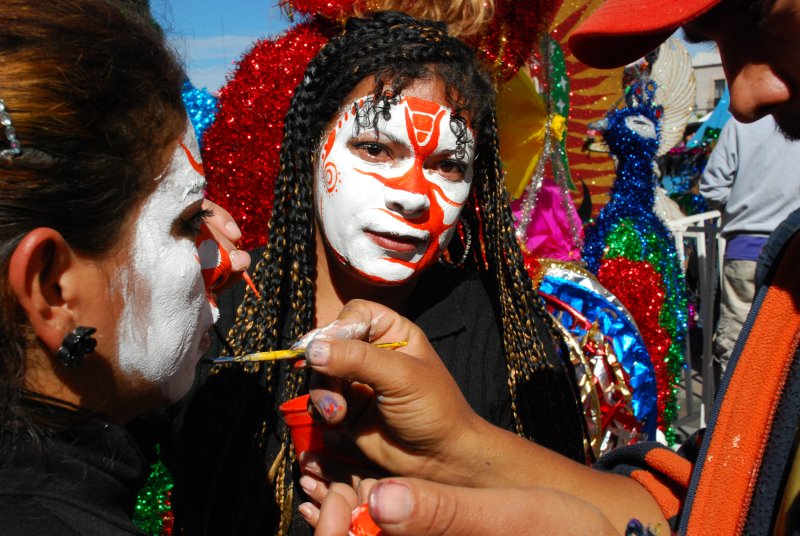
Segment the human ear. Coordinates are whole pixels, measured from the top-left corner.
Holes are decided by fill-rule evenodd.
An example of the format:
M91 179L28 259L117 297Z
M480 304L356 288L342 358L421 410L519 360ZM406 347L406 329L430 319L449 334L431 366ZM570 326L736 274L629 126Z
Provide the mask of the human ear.
M66 333L75 327L72 310L64 296L62 285L65 279L69 279L69 273L75 263L72 249L60 233L52 229L43 227L34 229L24 236L11 255L9 266L9 286L17 301L25 313L35 334L54 354L59 348Z

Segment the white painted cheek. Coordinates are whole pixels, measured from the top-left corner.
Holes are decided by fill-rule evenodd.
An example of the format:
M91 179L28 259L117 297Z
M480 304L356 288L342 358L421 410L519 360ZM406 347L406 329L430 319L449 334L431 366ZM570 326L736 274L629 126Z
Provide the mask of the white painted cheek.
M147 207L142 215L137 230L137 237L133 252L133 270L125 274L124 279L127 295L126 305L120 320L119 365L123 372L137 376L150 383L161 385L162 389L169 390L169 381L199 342L197 336L202 315L206 323L210 320L211 310L205 298L200 266L195 258L196 250L189 241L164 240L159 243L154 239L158 236L170 236L161 228L161 233L153 232L153 228L159 229L159 202Z
M206 295L199 264L194 258L195 250L187 240L165 249L170 260L161 264L160 268L154 267L152 283L155 290L151 316L154 324L150 334L153 344L151 356L160 356L152 360L142 372L145 377L162 386L162 390L171 401L182 396L190 386L192 373L199 351L200 337L213 320L213 312Z
M192 241L185 239L178 239L172 235L172 225L183 209L202 198L203 177L190 166L183 148L179 146L167 171L159 180L159 185L141 209L134 233L130 266L120 276L120 284L125 296L125 304L118 325L119 367L123 373L160 387L171 401L183 395L191 385L195 360L190 358L198 357L199 345L204 329L211 323L212 310L206 298L196 250Z
M453 223L460 213L461 209L466 202L470 192L472 173L471 166L465 174L465 181L454 182L443 179L437 175L438 178L432 181L441 187L442 191L450 202L445 201L437 191L435 194L438 202L444 213L444 222L447 226ZM454 207L453 203L458 205Z
M353 130L354 119L351 115L338 131L329 156L317 166L315 171L316 201L316 208L326 240L337 254L352 264L361 256L370 254L369 247L360 227L361 223L359 216L370 209L382 206L381 192L386 188L378 181L359 172L369 169L369 164L352 153L347 146L348 138L345 134ZM338 175L337 188L330 189L325 174L332 164L335 165Z

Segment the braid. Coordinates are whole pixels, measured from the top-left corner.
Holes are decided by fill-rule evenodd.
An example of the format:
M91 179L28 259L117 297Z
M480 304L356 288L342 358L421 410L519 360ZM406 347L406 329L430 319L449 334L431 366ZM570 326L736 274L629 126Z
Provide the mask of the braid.
M517 433L533 438L538 427L525 422L532 409L520 409L519 382L529 382L536 371L554 367L535 331L533 314L544 320L548 318L525 271L516 241L499 156L493 107L494 93L488 78L476 68L473 52L464 43L448 36L442 23L419 21L397 12L374 13L373 18L348 20L343 34L329 41L307 67L305 75L295 91L286 117L280 157L281 168L275 183L274 207L269 225L267 247L252 276L262 297L259 301L249 289L237 313L237 320L228 335L236 355L274 349L298 339L314 326L315 298L314 280L316 267L313 159L329 121L348 103L342 102L358 83L372 75L376 103L389 85L393 96L414 80L436 76L444 82L448 101L456 116L468 116L481 148L475 164L475 191L465 215L465 224L480 237L485 237L485 256L482 252L483 239L467 263L477 269L492 272L496 277L502 313L503 338ZM282 514L276 534L287 534L292 517L294 451L284 422L275 418L281 451L268 473ZM251 372L261 374L278 405L305 391L306 374L284 363L252 367ZM546 420L569 422L581 418L562 409L553 410L545 404ZM385 100L375 113L388 113L390 105ZM581 447L582 436L575 441Z
M584 433L582 411L574 382L571 365L562 360L563 351L555 355L548 351L536 327L537 323L545 329L542 335L560 346L563 341L525 269L521 251L514 232L514 226L499 153L495 114L491 112L482 129L477 133L481 148L474 163L475 195L463 212L472 233L484 239L473 242L473 252L467 264L474 269L491 273L496 285L502 324L502 335L508 373L507 380L515 429L519 435L536 440L547 447L581 461L586 459L582 448ZM460 258L462 253L455 251L452 242L448 250L450 258Z

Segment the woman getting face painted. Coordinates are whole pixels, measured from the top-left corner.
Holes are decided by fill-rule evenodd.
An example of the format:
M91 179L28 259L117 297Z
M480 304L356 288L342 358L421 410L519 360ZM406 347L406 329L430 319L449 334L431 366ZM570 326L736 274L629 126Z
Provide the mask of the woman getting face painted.
M265 249L254 252L259 259L251 275L260 296L248 289L229 293L222 305L218 331L224 337L210 355L238 355L288 348L314 328L331 324L348 301L358 298L380 302L408 317L422 328L476 412L497 425L536 439L573 458L583 459L582 417L569 375L549 337L555 330L527 275L516 239L499 157L492 84L466 44L448 35L444 25L387 12L347 21L344 33L334 38L313 58L295 91L285 121L280 171L275 181L274 202ZM296 486L296 457L288 431L275 412L281 403L308 392L307 372L284 363L219 368L194 392L184 421L204 424L180 430L187 449L176 454L183 462L181 485L175 487L176 529L188 532L253 534L306 534L294 515L302 490ZM265 511L259 498L272 494L281 511L275 518L254 519L252 513ZM334 326L303 339L353 336L353 326ZM324 418L337 413L340 401L314 400ZM245 131L230 134L241 140L255 133ZM247 110L247 102L232 102L232 106ZM370 325L357 334L369 338ZM241 459L253 464L242 471ZM243 475L269 475L248 480Z
M188 124L181 141L177 143L169 163L162 174L155 179L158 185L140 211L134 230L131 265L121 267L119 280L123 292L125 304L119 320L119 366L123 373L157 385L171 402L185 395L192 383L195 365L210 343L207 332L215 320L200 268L214 264L220 249L206 246L196 249L195 237L199 235L205 214L202 208L205 180L202 167L199 163L199 151L193 129Z
M0 3L3 37L0 41L0 218L0 525L2 534L143 534L130 518L152 462L125 425L139 415L178 400L190 390L197 362L211 342L207 333L215 318L210 292L229 278L233 263L214 236L237 239L224 213L204 200L205 179L196 140L180 96L185 73L152 21L142 18L133 3L101 0L4 0Z
M395 284L404 282L430 267L438 259L449 242L471 187L474 150L474 137L463 118L454 115L447 105L441 80L416 80L398 96L376 103L372 95L362 95L332 123L320 150L315 177L315 204L323 235L338 260L372 283ZM387 113L370 114L378 106L385 105Z

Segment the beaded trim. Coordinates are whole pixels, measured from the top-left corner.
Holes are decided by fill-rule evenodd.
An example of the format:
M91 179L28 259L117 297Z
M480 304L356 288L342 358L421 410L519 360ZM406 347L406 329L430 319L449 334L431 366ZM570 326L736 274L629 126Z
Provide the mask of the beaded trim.
M7 113L4 101L0 97L0 125L4 126L6 139L9 145L9 148L0 150L0 158L11 160L10 159L21 154L21 145L16 137L16 132L12 124L10 115Z

